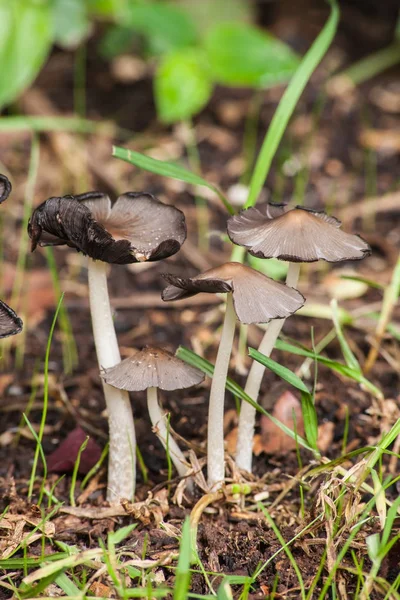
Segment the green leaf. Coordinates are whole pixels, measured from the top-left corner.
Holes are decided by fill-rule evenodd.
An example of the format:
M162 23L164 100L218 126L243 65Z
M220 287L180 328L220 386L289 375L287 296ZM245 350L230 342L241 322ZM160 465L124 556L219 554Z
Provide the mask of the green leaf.
M249 348L249 355L269 369L291 385L301 391L301 401L302 413L307 440L314 449L317 450L318 424L317 415L312 397L307 387L301 379L294 373L287 368L261 353L253 348Z
M129 525L121 528L114 532L110 533L109 532L108 539L109 543L113 545L116 545L120 543L136 528L137 524L135 523L136 524Z
M249 254L247 257L248 262L251 267L276 280L284 279L286 276L288 268L288 264L287 262L272 258L267 260L255 257Z
M64 48L71 49L76 48L88 35L90 28L90 23L85 4L80 0L56 0L54 4L54 11L53 15L54 23L54 36L55 42Z
M307 387L301 379L294 373L287 368L281 365L275 361L261 353L257 350L253 348L249 348L249 356L262 364L291 385L303 393L310 395L310 393Z
M229 583L226 579L224 579L219 586L217 592L217 600L233 600L233 596L232 589Z
M255 204L258 198L268 174L274 156L299 99L312 74L326 53L335 35L339 19L339 9L336 0L329 0L331 7L331 15L319 35L303 58L296 72L290 82L280 102L271 122L266 135L251 179L248 199L244 207L247 208Z
M228 376L226 383L226 388L236 397L249 403L259 412L266 416L285 433L303 447L315 454L315 449L310 446L304 439L278 420L250 397L244 391L238 384L229 377ZM214 366L208 361L185 347L180 346L175 354L177 356L189 364L198 368L212 378L214 371Z
M176 164L166 161L155 159L129 149L113 146L113 156L119 158L140 168L156 174L185 182L197 186L204 186L214 191L219 197L228 211L231 215L235 212L233 208L218 188L197 175Z
M192 557L191 544L191 537L190 522L188 517L186 517L182 529L181 544L180 542L179 556L175 579L174 588L173 600L186 600L190 585L191 577L190 565Z
M362 374L360 365L357 359L351 349L343 332L340 322L338 311L338 306L336 300L332 300L331 303L332 314L332 318L337 337L342 351L343 356L348 367Z
M260 88L266 88L287 81L292 76L299 64L299 59L288 46L270 34L260 31L253 26L242 23L224 23L218 24L209 31L205 38L204 43L212 74L218 83L235 86L250 86Z
M145 36L150 52L156 55L163 55L174 50L187 47L195 44L197 39L197 32L193 22L185 12L177 7L171 5L164 2L156 1L141 3L128 3L123 20L124 25Z
M178 4L182 6L196 24L197 30L202 34L206 33L211 27L219 23L233 22L233 21L250 23L255 21L256 15L255 7L254 3L247 0L192 0L178 0Z
M86 0L87 7L89 12L94 15L100 17L107 19L113 19L122 18L126 8L127 4L130 0Z
M158 65L154 82L155 99L158 115L161 121L168 123L189 119L198 112L207 104L212 92L212 84L202 52L196 49L186 49L165 56Z
M53 31L53 17L50 4L46 2L29 2L22 0L0 0L0 7L0 107L10 103L33 81L43 64L51 48Z
M278 339L274 347L281 350L290 352L294 354L313 359L326 366L332 370L340 374L353 380L358 383L363 385L377 398L383 400L383 395L380 389L375 386L370 382L357 370L355 370L343 364L302 348L288 343Z
M307 440L314 449L317 450L318 430L318 421L317 414L313 400L312 396L308 393L301 393L301 404L303 420L304 424L304 428L306 435Z

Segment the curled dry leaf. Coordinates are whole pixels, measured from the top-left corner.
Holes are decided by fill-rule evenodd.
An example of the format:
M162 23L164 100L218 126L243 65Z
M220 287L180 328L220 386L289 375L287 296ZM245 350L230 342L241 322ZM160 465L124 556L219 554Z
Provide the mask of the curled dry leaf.
M132 503L127 500L121 500L121 504L127 514L145 525L149 525L153 521L158 526L169 512L168 495L167 489L162 489L153 496L150 491L148 497L145 501Z
M47 457L48 472L72 472L77 459L79 451L87 436L83 429L78 425L61 443L56 450ZM89 438L86 448L82 452L80 458L80 462L78 470L80 474L87 474L90 470L98 461L101 455L101 448L93 439Z
M254 440L253 450L256 457L262 453L273 454L281 454L296 448L296 442L286 434L266 416L262 415L260 421L261 431L260 435L255 435ZM272 412L273 416L292 430L296 427L297 431L300 436L304 436L304 426L300 402L290 391L285 391L279 398L276 403ZM296 423L295 424L293 416L294 414Z

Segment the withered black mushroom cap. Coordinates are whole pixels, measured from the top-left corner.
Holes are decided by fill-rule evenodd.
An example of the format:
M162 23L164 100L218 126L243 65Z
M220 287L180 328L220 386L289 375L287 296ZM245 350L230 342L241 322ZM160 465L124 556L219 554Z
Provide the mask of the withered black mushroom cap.
M257 323L264 323L276 318L285 318L298 310L304 303L305 299L297 290L277 282L270 278L251 268L235 262L229 262L191 278L182 278L169 274L162 275L170 285L163 290L161 298L165 301L171 301L189 297L202 292L209 293L232 293L235 312L239 320L244 324Z
M119 197L113 205L107 195L97 192L89 192L81 195L50 198L40 205L33 213L28 226L28 231L32 241L32 251L39 245L67 245L74 248L93 259L111 263L124 264L146 261L157 261L177 253L186 238L186 227L184 214L177 208L164 204L150 194L129 192Z
M8 178L4 175L0 173L0 204L6 200L10 194L12 189L11 183Z
M200 370L186 363L166 350L156 347L147 346L140 351L116 365L103 371L102 376L106 383L123 390L132 391L141 391L151 387L155 387L165 390L176 390L191 387L202 382L205 376Z
M243 211L237 215L229 218L227 228L229 237L233 243L246 247L251 254L259 258L274 258L296 262L313 262L321 259L330 262L335 262L349 260L359 260L369 255L371 251L367 243L359 236L347 233L340 229L341 222L337 219L326 214L299 206L292 209L283 204L272 204L266 203Z
M23 322L9 306L4 302L0 300L0 338L5 338L17 334L21 332L23 327Z

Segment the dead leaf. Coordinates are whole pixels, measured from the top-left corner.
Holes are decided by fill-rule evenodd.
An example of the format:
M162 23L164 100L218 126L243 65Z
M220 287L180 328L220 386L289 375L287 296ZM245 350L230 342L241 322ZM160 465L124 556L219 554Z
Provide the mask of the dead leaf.
M83 429L78 425L61 443L56 450L47 457L48 472L72 472L77 459L79 451L87 436ZM79 468L78 470L80 474L87 474L90 470L98 461L101 455L101 450L98 444L91 438L89 438L87 445L81 454Z
M330 446L333 440L335 426L333 422L329 421L324 423L323 423L318 426L318 433L317 446L321 453L326 453Z
M256 456L262 453L277 454L285 453L296 448L296 442L286 434L266 416L262 415L260 423L261 429L261 434L254 437L253 451ZM304 436L304 426L300 403L296 397L289 391L285 391L278 399L273 409L272 414L277 419L292 430L296 427L297 431L300 436ZM296 426L293 417L293 412L295 416Z

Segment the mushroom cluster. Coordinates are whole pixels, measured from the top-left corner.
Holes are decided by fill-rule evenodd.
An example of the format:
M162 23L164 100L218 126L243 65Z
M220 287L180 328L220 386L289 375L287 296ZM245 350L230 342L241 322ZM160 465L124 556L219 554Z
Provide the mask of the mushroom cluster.
M109 462L108 500L116 501L122 498L133 499L135 486L135 433L133 416L128 392L146 391L148 408L153 430L170 456L180 477L189 477L192 469L171 433L168 420L158 400L158 390L170 391L187 388L202 383L204 376L201 371L187 364L164 348L148 347L133 351L133 355L121 361L107 289L107 264L123 264L161 260L176 253L186 239L185 217L182 212L147 193L126 192L112 204L108 196L99 192L90 192L81 195L50 198L37 207L31 217L28 228L33 250L38 246L63 245L73 248L88 257L89 295L94 338L109 418L110 451ZM231 241L246 248L252 255L266 259L272 257L290 262L286 283L280 283L241 263L228 262L192 277L182 277L166 272L163 276L168 285L162 292L164 302L178 301L200 293L227 294L225 316L210 391L208 421L207 456L208 489L214 491L224 483L225 475L223 426L225 390L237 320L245 324L270 323L259 348L260 352L270 355L286 318L301 308L306 300L296 288L301 263L322 260L330 262L362 259L370 253L369 246L360 237L343 232L338 220L325 214L300 207L291 208L282 204L265 204L242 211L228 220L227 229ZM240 414L236 461L240 469L251 471L255 410L251 405L243 403ZM253 400L257 401L265 368L254 360L244 390ZM7 194L5 183L0 193Z
M160 260L176 253L186 238L186 225L183 213L174 207L164 204L150 194L128 192L119 197L112 206L109 196L99 192L90 192L80 195L49 198L35 209L28 224L28 231L32 244L32 251L38 246L66 245L88 256L88 272L90 307L94 340L100 369L106 369L117 365L121 360L110 303L107 284L107 264L124 264ZM134 499L136 468L136 443L134 421L128 393L103 381L103 386L109 421L109 436L108 501L116 501L121 498Z

